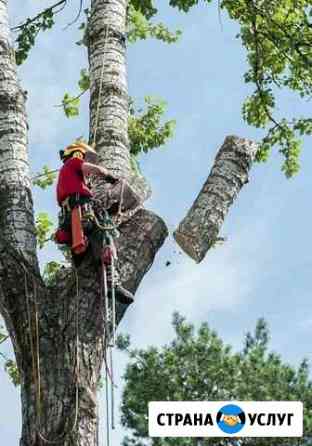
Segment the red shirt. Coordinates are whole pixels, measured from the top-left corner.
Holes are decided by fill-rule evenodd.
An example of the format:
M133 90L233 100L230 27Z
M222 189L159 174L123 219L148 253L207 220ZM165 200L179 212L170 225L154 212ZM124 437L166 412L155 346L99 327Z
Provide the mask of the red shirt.
M69 196L78 193L82 196L92 197L92 193L85 183L83 174L82 170L83 160L78 158L71 158L65 162L59 173L58 181L57 186L57 200L59 205Z

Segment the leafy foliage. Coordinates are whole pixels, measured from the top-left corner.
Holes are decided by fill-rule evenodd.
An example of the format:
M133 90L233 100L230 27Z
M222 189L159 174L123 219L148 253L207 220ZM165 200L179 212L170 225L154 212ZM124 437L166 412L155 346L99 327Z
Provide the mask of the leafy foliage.
M69 93L65 93L64 96L62 103L64 111L65 114L67 118L71 118L76 117L79 115L79 111L80 101L79 97L75 96L70 96Z
M279 355L268 350L270 336L266 322L262 319L258 320L254 333L247 333L242 352L233 352L231 347L225 344L207 324L203 323L196 333L193 325L186 322L185 318L176 313L173 318L175 337L171 343L160 348L151 347L144 349L129 349L129 338L122 338L118 344L119 348L128 353L130 360L124 376L125 384L122 399L122 424L132 430L132 436L125 439L124 446L140 446L148 436L147 408L149 401L158 401L183 400L187 401L202 400L299 400L304 401L305 411L305 434L310 435L312 427L312 383L309 379L309 368L306 360L303 360L297 369L283 362ZM151 445L164 446L180 446L191 445L187 439L151 439ZM243 439L241 445L269 446L280 446L280 439L254 439L251 444L249 439ZM215 439L204 439L202 445L215 445ZM286 445L304 444L290 439Z
M52 286L56 285L56 278L57 274L61 268L62 264L56 261L50 261L45 265L43 273L43 279L46 285L48 286Z
M17 367L16 362L11 359L8 358L4 353L0 351L0 356L4 361L4 369L8 374L13 384L16 386L20 384L20 376ZM4 327L0 325L0 345L7 341L9 338L8 334L5 332Z
M56 172L51 170L47 165L44 165L41 172L37 173L33 178L33 184L39 187L44 190L45 189L53 184L56 178Z
M15 54L16 61L17 65L21 65L27 58L31 49L34 45L37 37L40 31L45 31L50 29L54 26L55 22L55 15L60 11L56 9L61 6L66 4L66 0L61 0L50 7L45 9L34 18L29 18L21 25L12 29L16 31L20 31L16 39L17 47Z
M1 324L0 327L0 345L8 339L8 335L4 330L4 328Z
M301 136L311 134L312 121L310 118L278 119L273 116L276 105L276 94L279 89L287 89L296 93L302 98L310 98L312 91L312 47L311 4L310 0L301 0L297 2L290 0L240 0L236 1L228 0L223 0L222 5L228 12L231 18L237 21L241 26L239 35L246 50L250 69L245 75L245 82L255 84L255 91L245 102L243 109L243 117L247 123L259 128L266 128L271 125L267 134L264 138L257 157L258 161L266 161L272 147L277 145L285 160L282 169L288 178L299 172L299 158L301 147Z
M80 74L80 78L78 84L80 90L79 94L75 96L71 96L69 93L65 93L63 99L62 104L66 117L71 118L77 117L79 114L80 100L81 96L89 90L90 86L90 79L89 74L87 69L81 69Z
M312 119L308 117L282 118L275 117L274 113L277 108L276 97L278 90L291 90L302 98L310 98L312 91L312 25L311 21L312 13L311 0L301 0L294 2L294 0L222 0L219 5L227 11L230 17L240 25L240 31L237 36L241 41L247 52L247 59L250 67L244 78L246 83L252 83L255 87L255 92L245 100L242 111L244 120L250 125L268 130L262 141L257 156L257 161L266 161L273 147L277 146L284 159L282 170L288 178L296 174L300 168L299 160L303 135L311 135ZM169 5L187 13L191 7L199 4L199 0L170 0ZM202 0L208 4L212 0Z
M142 10L136 9L130 5L128 12L128 30L127 35L129 43L133 43L139 40L144 40L152 37L167 43L173 43L178 40L182 33L179 29L174 33L170 32L166 26L162 23L156 24L152 24L141 11Z
M42 249L48 240L49 241L51 238L51 231L53 227L53 224L50 219L48 214L43 212L42 212L37 215L36 222L36 229L37 241L39 245L39 248Z
M78 82L79 87L82 92L83 92L87 91L90 87L90 78L89 73L87 69L82 69L80 72L80 78Z
M199 3L199 0L170 0L169 2L170 6L175 7L184 12L188 12L191 8ZM209 3L213 0L204 0L205 2Z
M153 16L157 14L158 10L155 8L153 0L130 0L129 5L129 7L131 7L140 12L148 19L152 18Z
M14 386L16 386L20 385L20 375L15 361L11 359L7 359L5 362L4 368L5 370L8 374Z
M130 153L135 157L142 152L146 153L151 150L159 147L165 144L168 139L172 137L175 126L175 121L173 120L168 121L163 124L160 122L166 108L166 102L147 96L145 99L145 103L147 107L146 111L135 109L133 102L130 103L129 116L129 127Z

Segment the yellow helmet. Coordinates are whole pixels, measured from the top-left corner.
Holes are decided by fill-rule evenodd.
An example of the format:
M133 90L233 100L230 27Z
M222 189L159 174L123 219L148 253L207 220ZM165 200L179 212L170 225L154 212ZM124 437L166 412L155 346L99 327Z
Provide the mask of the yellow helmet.
M60 156L61 160L63 160L76 152L80 152L84 157L88 151L89 152L96 153L94 149L90 146L87 144L83 142L75 142L70 145L60 152Z

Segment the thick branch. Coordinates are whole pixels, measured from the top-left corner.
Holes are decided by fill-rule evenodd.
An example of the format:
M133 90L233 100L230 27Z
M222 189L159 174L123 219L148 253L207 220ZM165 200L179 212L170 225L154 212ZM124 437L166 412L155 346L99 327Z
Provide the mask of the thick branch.
M203 187L191 208L175 232L174 236L177 242L185 252L197 262L202 260L211 246L216 242L220 228L223 223L229 208L237 196L243 185L248 182L248 175L258 148L254 142L234 136L228 136L218 153L213 167L209 176Z
M0 297L0 310L4 318L18 358L19 354L25 343L23 333L26 324L23 279L23 262L39 276L37 261L35 251L36 243L33 216L33 206L30 185L29 169L27 153L27 129L24 94L18 83L15 64L10 40L6 0L0 0L0 7L0 224L1 228L0 253L0 282L2 290Z
M60 12L58 11L54 12L56 11L53 10L60 6L64 7L66 4L67 0L61 0L56 3L45 9L35 16L31 18L29 18L24 22L23 23L12 28L12 31L18 31L23 29L24 27L29 25L35 22L46 14L47 12L52 11L55 13Z
M18 84L12 46L10 42L6 0L0 0L0 7L0 222L2 234L14 246L22 251L27 258L36 264L35 248L36 246L33 216L33 208L27 151L27 128L24 93Z
M126 50L125 43L126 21L126 12L127 0L113 0L107 1L91 0L91 15L88 26L89 51L91 92L90 111L90 138L92 143L96 137L96 145L100 160L117 175L126 178L130 176L130 160L128 136L128 92L126 70Z
M96 143L100 163L113 170L116 176L127 179L143 202L150 196L150 188L143 176L136 175L131 171L128 129L128 120L129 106L126 65L126 28L127 0L111 0L107 1L91 0L91 15L88 26L88 33L90 72L90 143Z

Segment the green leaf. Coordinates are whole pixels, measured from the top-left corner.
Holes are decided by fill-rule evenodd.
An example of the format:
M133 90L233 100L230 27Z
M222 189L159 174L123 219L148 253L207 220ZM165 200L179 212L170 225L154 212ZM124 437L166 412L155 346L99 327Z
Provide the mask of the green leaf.
M143 14L146 19L149 19L158 13L157 8L155 8L153 0L130 0L129 4L129 8L133 7L132 8L138 11L142 14Z
M53 184L56 178L56 172L50 170L48 166L44 165L41 172L38 172L34 177L32 183L37 186L44 190L45 189Z
M144 40L148 38L155 38L166 43L175 43L180 37L182 33L180 30L174 32L170 32L166 26L162 23L156 24L152 24L141 11L140 9L136 9L130 5L128 12L128 28L127 33L128 41L132 43L136 42L138 40Z
M62 103L65 115L69 118L73 118L78 116L79 114L80 98L76 97L72 97L67 93L65 93L64 96Z
M37 215L36 222L36 229L37 241L40 249L42 249L47 242L51 239L53 224L50 219L48 214L43 212L42 212Z
M83 92L89 89L90 87L90 79L89 72L86 70L88 69L82 69L80 72L80 79L78 82L79 87L82 92Z
M56 285L56 282L57 274L62 267L63 266L60 262L54 261L50 261L45 265L43 273L43 279L45 282L47 286L52 286Z
M170 0L169 3L170 6L175 7L184 12L188 12L192 7L197 5L198 4L198 0ZM209 3L213 0L203 0L205 1L208 3Z
M145 97L146 111L137 111L132 103L130 103L128 125L129 129L130 149L130 153L136 158L141 152L146 153L149 151L162 146L166 144L167 142L173 135L175 127L175 121L171 120L163 123L161 121L166 109L166 103L161 100L147 96Z
M34 45L37 37L40 31L44 31L49 30L54 26L55 22L55 6L53 6L44 10L35 17L33 18L28 18L23 24L18 27L19 33L16 39L17 47L15 53L15 57L17 65L21 65L27 58L31 49Z
M5 371L7 372L14 386L16 386L20 385L20 377L19 370L18 370L16 362L10 359L7 359L4 366Z

